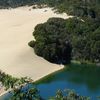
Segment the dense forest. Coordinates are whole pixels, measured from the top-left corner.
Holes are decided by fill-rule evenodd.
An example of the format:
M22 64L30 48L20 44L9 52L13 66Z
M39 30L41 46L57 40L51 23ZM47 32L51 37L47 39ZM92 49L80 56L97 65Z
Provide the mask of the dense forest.
M47 3L45 4L47 4L54 7L58 9L59 12L65 12L72 15L77 16L85 17L94 18L99 18L100 16L100 0L45 0L43 1Z
M100 61L100 23L99 21L89 20L85 22L79 19L74 17L75 18L70 18L65 20L61 18L50 18L46 23L40 24L35 27L35 31L33 33L34 36L36 40L37 41L33 41L29 42L29 45L34 48L36 54L43 57L44 58L49 61L55 63L60 63L65 64L69 63L71 59L75 60L79 60L82 63L91 62L95 63L99 63Z
M27 5L38 4L47 4L47 5L55 8L58 9L59 12L65 12L72 15L77 16L86 17L88 16L89 18L93 18L97 19L95 18L100 18L100 0L0 0L0 8L4 8L15 7Z
M36 41L32 41L28 44L32 47L34 47L35 53L40 56L41 56L47 60L53 63L61 63L65 64L70 62L71 58L71 55L72 47L68 38L69 38L69 37L66 27L66 23L64 19L58 18L50 18L46 23L37 25L35 28L35 31L33 32L34 38L35 36Z
M35 1L38 1L36 0L0 0L0 8L11 8L9 7L13 8L21 6L34 4Z
M76 17L68 19L65 20L61 18L51 18L46 22L42 24L37 25L33 34L36 40L37 41L33 41L29 42L29 45L34 48L36 54L43 57L44 58L49 61L55 63L60 63L64 64L69 63L71 59L81 61L82 63L87 62L100 63L100 0L0 0L0 8L15 8L21 6L29 5L38 4L38 5L45 4L51 7L53 7L60 13L64 12L74 16ZM27 100L34 100L34 96L36 100L43 100L40 96L39 92L36 88L32 88L25 93L22 93L21 88L17 89L15 89L14 94L11 100L22 100L23 98ZM71 99L78 100L91 100L87 97L84 97L76 94L76 93L72 91L68 92L66 97L63 95L62 91L58 91L55 97L49 100L73 100ZM0 80L2 83L7 89L11 87L14 87L16 82L20 82L17 84L23 83L24 79L19 80L0 71ZM83 19L83 21L79 19ZM39 96L39 98L35 97ZM80 18L76 18L79 17L81 17Z
M0 8L10 8L10 7L14 8L20 6L28 5L39 4L37 5L45 4L51 7L54 7L57 11L61 13L64 12L74 16L82 18L84 21L84 22L77 19L77 18L66 20L64 23L64 20L54 19L50 22L50 19L48 22L41 25L39 25L35 28L35 32L33 33L37 41L35 46L34 48L37 55L41 56L50 61L53 62L53 61L58 63L60 62L64 63L66 62L65 59L69 62L68 60L71 59L70 55L71 49L72 51L71 56L72 54L72 59L79 60L79 58L82 62L85 61L96 62L96 63L100 62L100 0L0 0ZM49 43L47 41L43 42L42 37L42 35L44 36L42 32L43 32L50 35L48 41L52 41L54 43ZM68 43L68 45L63 44L61 41L58 41L59 42L61 47L59 47L57 41L56 42L54 42L58 37L61 38L62 41L67 41ZM48 45L46 44L40 44L39 41L42 43L43 43L47 42L49 44L45 49L43 47L41 48L40 49L39 45ZM42 34L38 39L36 33ZM68 51L66 51L66 49L69 45L70 50ZM49 53L47 52L52 52L52 55L48 55ZM65 48L61 54L63 46ZM35 44L33 43L31 42L31 46ZM57 46L55 50L53 47ZM45 53L46 51L47 55L43 53L44 51ZM61 32L59 35L57 34L60 32ZM50 36L52 37L53 35L53 38L50 38ZM45 50L41 51L41 49L43 49ZM59 25L57 27L56 23L57 24ZM56 43L57 43L57 45L53 44ZM40 50L42 53L39 53ZM49 51L46 50L50 49L49 50ZM60 56L64 55L63 56L63 57ZM62 36L64 35L65 37ZM59 27L59 31L58 29ZM52 48L50 48L51 46ZM57 52L56 50L57 48ZM59 53L58 51L59 49ZM57 20L57 23L56 22ZM55 35L57 36L54 36ZM47 37L46 38L47 40ZM65 53L66 52L68 53ZM58 59L59 58L61 59Z

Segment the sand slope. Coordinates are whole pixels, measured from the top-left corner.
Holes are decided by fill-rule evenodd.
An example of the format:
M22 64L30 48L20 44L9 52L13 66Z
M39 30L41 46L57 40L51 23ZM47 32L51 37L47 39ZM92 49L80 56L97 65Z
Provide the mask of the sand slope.
M39 23L45 22L48 18L53 17L60 17L65 18L70 17L65 14L61 15L54 14L54 13L51 9L51 8L35 9L30 11L28 10L31 8L27 7L22 7L18 8L9 10L0 10L0 69L5 72L16 77L22 77L27 76L32 78L35 80L39 79L39 78L44 76L48 74L57 70L61 69L60 65L52 64L41 58L35 55L32 48L31 48L27 45L29 41L33 39L32 33L34 29L35 26ZM47 12L43 12L45 11L45 9L47 10Z

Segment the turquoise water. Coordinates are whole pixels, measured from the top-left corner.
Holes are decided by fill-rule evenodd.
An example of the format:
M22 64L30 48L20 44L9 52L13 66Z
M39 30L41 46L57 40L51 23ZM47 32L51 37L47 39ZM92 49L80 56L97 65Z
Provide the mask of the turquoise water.
M57 90L60 89L62 90L67 89L71 89L75 90L78 94L85 96L90 96L91 98L91 100L97 100L96 97L99 96L100 96L100 67L98 67L91 65L81 65L75 64L71 64L67 66L63 70L56 72L42 79L37 82L36 81L36 86L40 91L41 96L45 98L45 100L51 96L54 96L55 95ZM7 100L9 95L9 94L4 95L6 96L2 96L0 100Z
M40 91L41 95L47 99L48 97L53 96L55 95L57 90L60 89L62 90L67 89L71 89L75 90L78 94L85 96L90 96L92 100L96 100L96 97L99 96L100 96L100 67L98 67L91 65L84 65L72 64L68 66L66 66L66 68L61 71L59 71L44 78L38 82L37 81L37 86Z

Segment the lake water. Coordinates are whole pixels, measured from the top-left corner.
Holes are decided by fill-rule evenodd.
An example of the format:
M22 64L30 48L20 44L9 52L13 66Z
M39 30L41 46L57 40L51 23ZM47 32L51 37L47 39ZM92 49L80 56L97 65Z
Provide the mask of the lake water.
M98 67L91 65L81 65L75 64L71 64L67 66L63 70L56 72L42 79L37 82L36 81L36 86L40 91L40 95L46 99L50 97L50 96L54 96L55 95L57 90L59 89L63 90L68 89L72 89L76 91L79 95L88 96L92 97L91 98L91 100L97 100L96 97L99 96L100 96L100 67ZM4 98L6 97L7 99L8 95L7 93L6 96L2 96L2 98L0 100L8 100Z
M90 96L92 100L96 100L96 97L99 96L100 96L100 67L98 67L91 65L84 65L72 64L68 66L66 66L66 68L62 70L52 74L44 78L38 82L37 86L38 88L41 92L40 91L41 96L45 97L46 99L51 96L54 96L55 95L57 90L60 89L62 90L67 89L71 89L75 90L78 94L85 96Z

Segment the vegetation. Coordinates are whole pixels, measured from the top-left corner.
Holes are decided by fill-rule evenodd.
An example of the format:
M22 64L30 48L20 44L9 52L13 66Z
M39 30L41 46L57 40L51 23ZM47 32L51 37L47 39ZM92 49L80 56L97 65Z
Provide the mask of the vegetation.
M73 61L74 60L78 60L82 63L87 62L99 63L100 61L100 33L99 35L100 29L100 22L98 21L90 20L86 21L86 22L74 17L74 18L67 19L65 20L61 18L50 18L46 23L40 24L35 27L35 31L33 32L34 38L35 36L36 41L31 41L29 44L30 46L34 48L36 54L43 57L44 58L49 61L55 63L60 63L65 64L70 62L72 56Z
M14 82L13 90L9 93L11 94L9 99L9 96L8 99L10 100L91 100L91 98L90 97L82 96L78 94L74 91L73 90L65 89L64 91L60 90L57 91L55 96L54 97L50 97L47 99L44 97L46 96L42 97L40 93L40 92L36 87L32 81L31 79L23 78L22 80L16 81L16 85ZM75 66L72 65L65 70L67 70L71 72L73 73L70 74L74 73L74 72L77 73L79 77L78 76L77 79L79 78L80 81L82 78L82 76L84 80L85 78L85 81L90 81L87 79L87 75L88 76L94 75L92 74L94 73L96 74L97 72L96 78L93 79L96 79L99 74L100 70L99 70L100 68L98 67L97 69L94 65L91 69L91 67L87 67L89 68L88 70L86 65L85 67L83 66L80 67L80 64L79 66L75 65ZM91 80L90 84L91 83L91 81L93 86L93 82L95 82L94 83L98 81L94 81L91 79L89 80ZM5 81L9 79L7 78L5 78ZM50 83L50 77L48 78L49 80ZM22 85L24 84L22 83L28 83L26 84ZM96 85L100 85L99 83ZM90 75L87 74L90 73ZM1 73L0 77L2 75ZM95 76L91 77L93 78ZM17 83L21 82L20 83L20 84ZM11 79L10 77L9 80ZM62 76L61 74L60 76ZM73 81L72 79L71 81ZM99 96L98 99L99 100ZM75 77L75 74L74 75ZM54 79L54 76L53 77ZM97 87L98 89L98 86Z
M2 83L6 88L7 89L11 88L14 89L10 92L9 93L13 96L10 96L9 100L45 100L44 98L46 97L41 97L40 92L35 86L33 82L32 83L31 79L26 78L22 78L20 79L14 78L11 76L4 73L0 71L0 82L2 82ZM89 97L81 96L76 93L72 90L63 90L65 91L58 90L55 97L51 97L47 99L50 100L73 100L71 99L76 100L90 100L90 99ZM24 84L27 83L26 85Z
M38 25L34 34L37 33L41 33L41 35L38 39L36 38L36 42L32 41L28 44L32 47L34 47L36 54L43 57L49 61L59 63L66 63L70 62L71 57L70 56L71 49L73 49L72 52L72 58L76 59L81 60L81 62L87 61L96 62L100 62L100 33L100 0L1 0L0 3L0 8L10 8L10 7L14 8L20 6L36 4L40 5L45 4L51 7L54 7L57 11L62 13L63 12L82 18L85 21L83 22L76 19L70 19L66 21L67 25L64 24L66 23L62 20L57 21L57 25L58 23L60 26L56 26L56 22L54 21L57 19L52 20L52 25L48 24L51 22L50 21L49 19L48 22L41 25ZM45 34L46 32L47 30L47 35L49 32L49 40L45 35L45 39L42 38L42 34L44 33ZM55 34L57 36L53 36L53 34L50 34L51 32ZM65 26L64 27L61 26L60 24L60 23ZM56 40L58 41L54 40L57 39L59 38L62 40ZM58 27L62 28L58 30ZM53 42L54 43L50 43L49 41ZM62 48L64 48L63 51L62 53ZM67 28L65 29L63 28L65 27ZM67 41L66 43L66 39L67 37ZM40 29L39 30L39 31L36 30ZM46 46L46 47L44 46L45 44ZM48 25L46 26L47 23ZM37 37L36 35L34 36ZM59 34L60 32L60 36ZM46 38L47 40L45 40ZM46 41L48 40L48 42ZM39 32L40 31L42 32ZM68 46L65 46L66 45ZM55 47L56 46L58 47ZM47 53L44 53L45 52ZM53 53L50 53L51 52ZM65 52L67 53L64 53Z
M67 21L67 25L66 27L69 33L70 33L70 37L73 49L72 56L74 60L78 60L82 62L83 63L87 61L93 62L96 63L100 62L100 38L99 34L100 36L99 32L100 32L99 30L100 26L100 22L98 21L91 20L87 20L86 22L79 20L75 18L71 19L68 19Z
M0 8L11 8L9 7L13 8L21 6L34 4L35 1L39 1L37 0L0 0Z
M14 78L12 76L8 75L1 71L0 72L0 81L3 85L3 86L7 88L5 89L13 88L15 83L20 79Z
M71 59L71 55L72 47L70 42L68 38L69 38L68 31L67 33L66 26L66 21L64 19L58 18L50 18L46 23L37 25L35 28L35 32L34 30L33 34L35 37L36 41L33 41L32 43L32 41L28 44L32 47L33 45L36 54L43 57L44 58L49 61L55 63L60 63L64 64L69 63Z
M71 90L63 90L65 91L58 90L55 97L54 97L48 100L91 100L90 97L82 96L78 95L75 91ZM64 96L64 94L65 94L65 95Z
M10 100L43 100L40 95L39 92L39 91L36 87L35 88L33 84L29 84L26 86L20 86L20 87L13 90L12 93L12 98L11 96ZM32 85L31 89L30 86L30 85Z
M91 18L96 19L100 18L100 0L0 0L0 8L7 8L11 7L14 8L20 6L28 5L37 4L45 4L49 6L53 7L59 11L60 12L65 12L71 15L82 17L87 17Z
M83 19L84 21L74 17L66 20L59 18L50 18L46 23L40 24L35 27L35 31L33 32L34 38L35 36L36 41L30 41L29 45L34 48L36 54L42 57L51 62L56 63L60 63L64 64L69 63L71 59L80 61L83 63L87 61L93 62L96 63L100 63L100 0L0 0L0 8L8 8L12 7L13 8L26 5L39 4L46 4L49 6L53 7L58 10L57 11L62 13L63 12L67 13L71 15L77 16ZM39 91L35 88L31 88L29 89L25 92L22 91L23 87L22 87L15 89L13 92L13 96L10 100L43 100L39 93ZM20 79L15 78L0 71L0 81L6 88L6 89L10 88L14 88L17 85L21 84L25 82L24 78ZM66 97L60 89L57 93L55 97L49 99L52 100L90 100L90 98L77 95L74 91L67 91Z
M25 84L29 82L32 82L32 79L25 77L23 77L19 79L20 78L11 77L13 76L3 73L5 72L0 71L0 80L1 84L5 87L6 90L15 88Z
M100 1L98 0L40 0L43 1L50 6L52 6L56 8L56 10L57 8L59 12L65 12L71 15L83 17L95 18L93 19L98 18L100 18L100 6L99 8L100 4Z
M13 94L11 98L9 99L12 100L45 100L44 98L46 97L41 97L40 94L39 90L35 87L33 85L33 88L26 88L24 91L23 87L20 88L13 91ZM70 90L63 90L65 91L58 90L55 97L51 97L46 100L91 100L90 99L90 97L81 96L76 93L74 92L76 91Z

